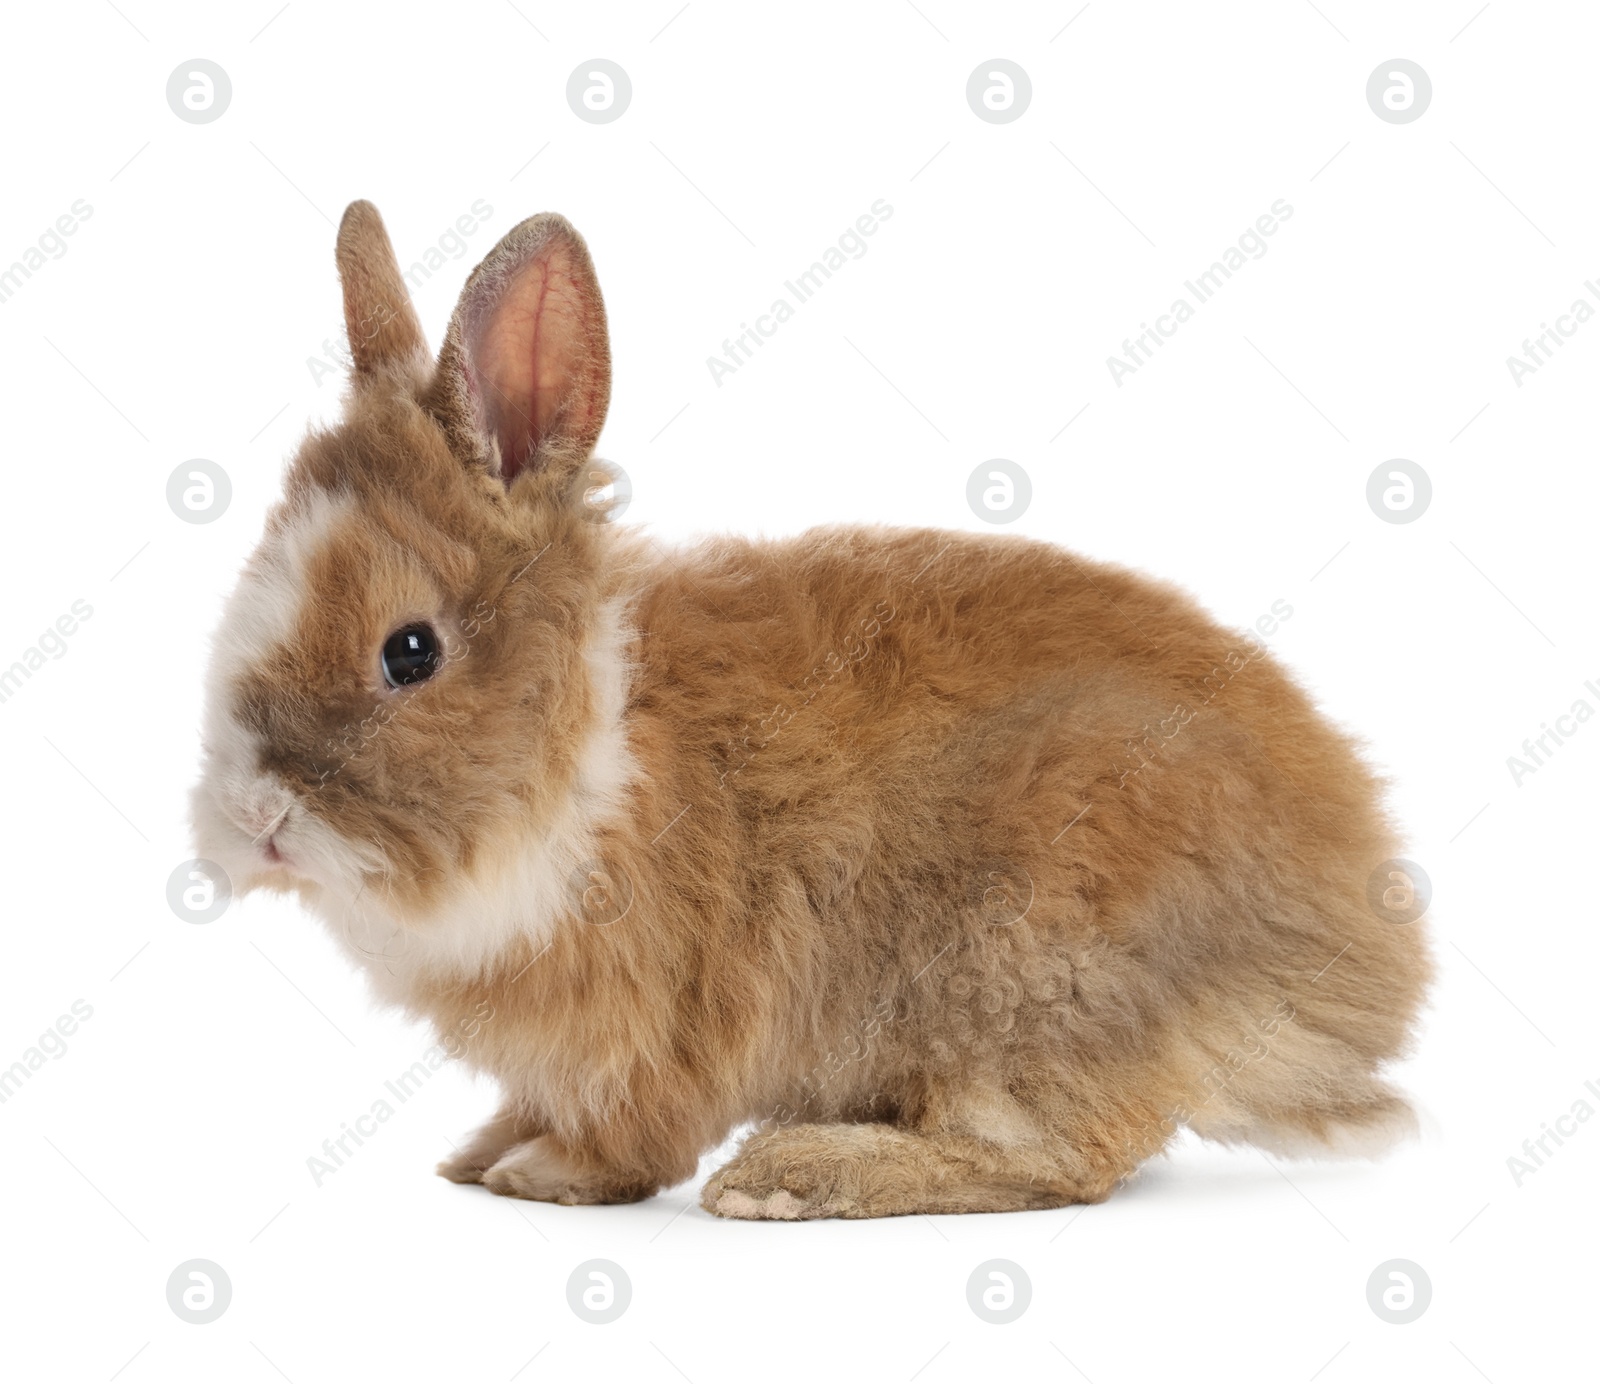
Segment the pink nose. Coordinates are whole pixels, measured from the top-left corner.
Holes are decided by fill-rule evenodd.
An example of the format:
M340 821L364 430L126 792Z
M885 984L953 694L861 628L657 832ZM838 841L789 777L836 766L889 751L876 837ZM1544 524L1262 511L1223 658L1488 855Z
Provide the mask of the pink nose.
M289 813L289 805L278 803L258 803L252 805L246 816L246 820L255 833L256 841L271 858L276 858L274 854L276 849L271 839L275 832L285 823Z

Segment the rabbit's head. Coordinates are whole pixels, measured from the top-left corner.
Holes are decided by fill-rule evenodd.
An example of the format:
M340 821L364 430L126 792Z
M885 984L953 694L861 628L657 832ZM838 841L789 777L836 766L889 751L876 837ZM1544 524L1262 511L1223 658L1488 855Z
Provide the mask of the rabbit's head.
M511 230L469 278L434 363L376 208L358 201L344 215L336 247L354 372L342 422L305 440L228 607L214 645L204 726L204 771L193 798L199 853L225 867L237 887L276 886L343 907L365 894L401 919L423 916L450 889L493 869L529 839L547 838L579 789L602 791L607 769L593 762L596 726L617 712L601 662L617 656L618 620L604 577L616 536L593 499L608 477L591 458L610 397L605 311L585 244L561 217L540 215Z

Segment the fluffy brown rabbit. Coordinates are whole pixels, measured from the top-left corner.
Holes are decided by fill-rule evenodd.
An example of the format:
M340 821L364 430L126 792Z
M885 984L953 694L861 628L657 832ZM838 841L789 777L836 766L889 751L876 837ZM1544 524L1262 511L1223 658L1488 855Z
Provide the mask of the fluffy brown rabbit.
M1179 1128L1285 1151L1368 1148L1414 1124L1409 1106L1376 1073L1403 1049L1431 973L1422 924L1381 916L1368 894L1400 853L1373 775L1257 640L1224 630L1175 589L1017 537L841 526L768 543L725 537L670 551L610 519L594 449L609 403L609 351L603 302L584 243L561 217L542 214L515 227L472 274L433 362L377 210L359 201L346 211L336 243L354 371L344 422L305 441L217 634L195 811L199 848L245 887L290 889L323 918L384 999L432 1022L448 1050L501 1083L503 1106L442 1174L513 1196L573 1204L638 1200L692 1175L700 1155L748 1121L757 1128L705 1187L702 1204L723 1216L785 1219L1042 1208L1102 1199Z

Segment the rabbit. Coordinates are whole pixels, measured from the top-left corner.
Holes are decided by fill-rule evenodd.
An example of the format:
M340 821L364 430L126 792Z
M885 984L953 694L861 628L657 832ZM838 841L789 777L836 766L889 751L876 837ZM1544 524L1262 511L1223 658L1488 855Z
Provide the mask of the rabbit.
M434 1026L444 1052L499 1083L500 1109L438 1172L499 1194L569 1205L638 1201L695 1175L701 1156L744 1127L740 1149L703 1184L701 1205L721 1217L783 1220L1039 1209L1102 1201L1181 1130L1292 1154L1372 1152L1415 1130L1415 1114L1381 1069L1406 1050L1433 971L1424 923L1375 903L1370 881L1405 877L1381 782L1259 640L1224 629L1176 588L1018 536L841 525L765 542L723 536L671 549L614 518L613 472L593 455L610 402L610 351L603 300L586 244L560 215L536 215L508 233L469 277L434 361L377 209L358 200L343 215L336 248L353 369L342 421L305 439L214 637L193 813L198 850L246 889L288 891L323 921L382 1001Z

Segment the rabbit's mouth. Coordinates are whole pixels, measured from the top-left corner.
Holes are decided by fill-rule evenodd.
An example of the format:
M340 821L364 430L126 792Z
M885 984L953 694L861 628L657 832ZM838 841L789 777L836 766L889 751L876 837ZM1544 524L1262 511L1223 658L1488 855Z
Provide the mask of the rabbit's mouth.
M240 766L235 759L212 755L194 797L195 826L202 854L218 861L242 892L258 886L281 889L309 886L354 893L368 872L383 865L373 852L352 844L307 807L293 789L273 775Z
M250 837L246 852L256 866L274 874L286 874L294 877L306 875L304 852L294 847L297 819L305 814L296 811L296 803L286 790L271 784L260 784L239 796L241 801L226 804L233 824L241 834Z
M262 793L242 794L224 794L217 804L222 821L214 824L223 830L211 832L218 848L231 858L223 863L243 876L239 882L246 888L257 882L277 887L310 877L308 854L299 846L295 807L292 801L279 807L275 800L270 807L264 805Z
M258 847L270 864L278 865L286 863L288 858L279 848L277 834L284 824L293 809L293 803L290 799L253 838L252 844ZM248 826L241 822L247 831Z
M280 850L274 837L269 836L262 844L262 851L269 863L276 865L292 866L291 859Z
M257 870L278 880L309 884L348 893L358 890L368 875L386 873L386 864L373 848L363 849L345 838L281 786L274 783L254 796L250 806L234 814L234 826L250 840L246 850Z

